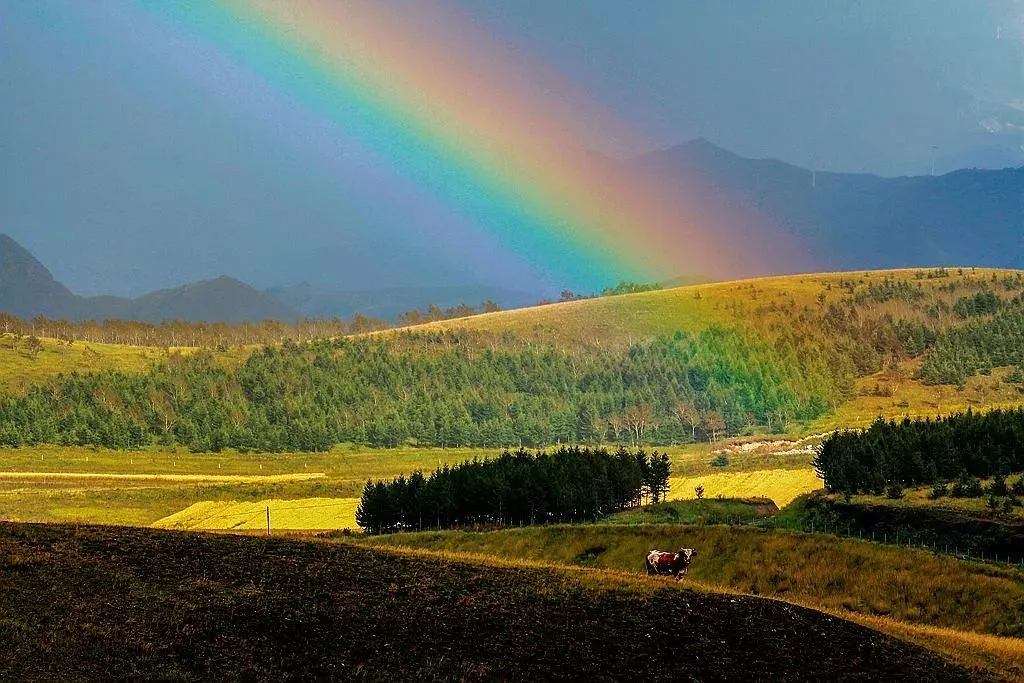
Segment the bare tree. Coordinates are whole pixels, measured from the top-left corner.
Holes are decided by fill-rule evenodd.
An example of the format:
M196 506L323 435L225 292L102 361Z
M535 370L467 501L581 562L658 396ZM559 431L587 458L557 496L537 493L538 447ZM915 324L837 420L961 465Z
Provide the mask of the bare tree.
M705 416L703 421L702 428L708 436L710 444L718 440L720 434L724 433L727 426L724 419L720 413L716 411L710 411Z
M692 401L680 401L675 404L673 412L675 416L683 427L688 426L691 430L691 438L696 441L695 431L701 422L701 416L700 412Z
M633 406L627 407L624 413L624 419L631 431L634 444L635 445L641 441L647 428L651 423L653 419L652 412L650 405L645 403L641 403Z

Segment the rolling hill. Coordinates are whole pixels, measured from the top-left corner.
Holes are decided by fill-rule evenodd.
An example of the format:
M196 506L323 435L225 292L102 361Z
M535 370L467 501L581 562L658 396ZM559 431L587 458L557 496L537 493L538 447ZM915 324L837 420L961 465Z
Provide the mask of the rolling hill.
M671 672L674 679L734 680L754 675L774 680L852 680L917 678L950 681L971 680L977 677L925 649L838 618L773 600L679 589L665 581L492 562L472 562L335 544L113 528L0 524L0 562L6 581L0 600L5 647L0 652L0 678L23 680L198 679L537 680L641 680Z
M13 446L37 443L72 443L122 448L130 444L175 443L196 450L322 451L346 442L375 446L541 447L559 442L677 444L729 435L806 434L869 422L881 415L930 414L1021 403L1020 375L991 355L991 341L1019 353L1018 320L1024 307L1024 272L971 269L935 269L807 275L712 284L569 302L440 322L399 331L262 348L243 362L211 366L208 354L198 354L123 377L107 371L90 376L68 375L0 402L0 442ZM45 346L37 355L12 341L0 348L24 377L44 377L31 369L44 365L59 373L66 348Z

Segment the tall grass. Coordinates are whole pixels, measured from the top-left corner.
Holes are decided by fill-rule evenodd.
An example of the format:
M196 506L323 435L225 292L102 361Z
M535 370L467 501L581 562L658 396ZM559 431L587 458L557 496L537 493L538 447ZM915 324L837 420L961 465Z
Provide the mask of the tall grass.
M867 542L789 532L718 526L713 527L650 525L631 527L599 525L538 527L485 533L453 532L405 534L367 539L367 543L491 555L640 572L644 571L643 557L651 548L674 549L685 546L697 548L700 554L689 570L688 579L755 595L791 599L821 608L876 617L888 617L917 624L999 635L1024 636L1024 572L1010 568L973 564L919 550L881 546Z

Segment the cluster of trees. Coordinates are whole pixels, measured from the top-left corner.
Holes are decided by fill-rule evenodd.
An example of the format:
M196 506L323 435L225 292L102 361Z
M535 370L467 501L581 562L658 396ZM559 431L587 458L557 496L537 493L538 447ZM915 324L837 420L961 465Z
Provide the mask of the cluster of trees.
M468 461L450 468L446 465L427 477L418 472L389 481L367 481L356 515L357 523L369 533L375 534L426 528L448 528L472 525L513 525L590 520L642 503L645 499L656 503L667 494L670 472L669 456L640 450L632 453L621 448L613 454L602 448L563 447L552 453L505 452L493 459Z
M960 318L964 319L993 314L999 311L1003 304L1003 300L996 294L988 289L971 296L960 297L954 305L954 311Z
M813 463L828 489L851 494L869 492L879 495L891 488L895 490L909 486L951 481L962 475L982 478L1024 470L1024 410L999 410L978 414L970 411L935 420L876 421L864 432L836 432L823 442Z
M236 368L221 364L210 351L170 356L141 375L111 371L57 377L20 395L0 395L0 444L14 446L43 443L131 448L152 444L180 444L196 451L321 451L343 441L384 447L407 444L436 446L539 447L561 443L663 444L687 442L700 436L712 440L759 423L781 430L789 420L815 418L853 394L852 368L844 356L797 333L768 344L733 331L711 328L697 335L679 333L617 349L599 347L571 349L507 339L500 345L483 343L476 332L405 333L382 338L344 338L262 348Z
M970 321L964 325L950 329L941 335L919 370L918 377L927 384L963 384L968 377L979 372L987 374L995 367L1003 366L1024 365L1024 309L1016 305L1004 309L994 317Z
M401 327L466 317L483 313L497 312L502 309L498 304L490 300L485 300L479 307L475 308L464 303L443 309L436 305L432 304L424 311L413 309L401 314L397 321L397 326Z

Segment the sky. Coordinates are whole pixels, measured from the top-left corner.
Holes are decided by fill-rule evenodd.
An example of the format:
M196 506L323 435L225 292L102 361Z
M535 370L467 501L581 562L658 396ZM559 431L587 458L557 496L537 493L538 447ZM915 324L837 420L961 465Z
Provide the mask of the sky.
M330 289L474 283L551 291L600 285L586 264L560 271L558 261L494 227L496 211L485 217L451 198L463 190L411 172L376 144L346 128L336 109L316 107L251 63L236 44L208 39L152 2L118 0L9 0L0 4L0 229L22 243L76 293L131 295L228 273L262 288L305 281ZM429 23L459 18L446 35L457 43L460 29L487 39L481 50L501 52L502 78L521 79L572 138L607 156L630 157L701 136L744 157L772 157L809 168L891 175L921 174L960 167L1024 164L1024 4L1019 0L753 0L722 2L683 0L437 0L436 14L409 0L386 4L399 20Z

